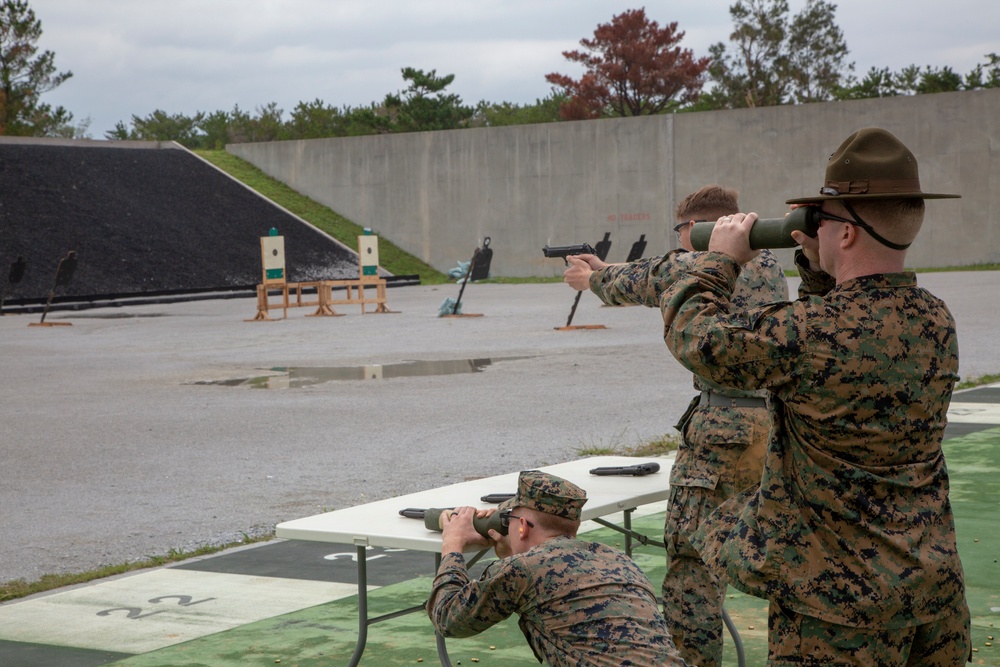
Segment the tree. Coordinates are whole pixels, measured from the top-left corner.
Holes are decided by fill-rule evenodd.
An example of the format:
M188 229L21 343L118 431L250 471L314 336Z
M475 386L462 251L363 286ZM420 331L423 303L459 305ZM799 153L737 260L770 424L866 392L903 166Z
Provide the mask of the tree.
M834 92L854 69L854 63L845 63L848 52L842 30L835 24L836 5L818 0L808 0L803 10L793 18L789 34L788 44L791 52L789 63L793 85L792 96L795 103L807 103L831 100Z
M220 150L224 149L225 145L230 142L229 129L230 118L227 112L219 110L211 113L205 114L199 125L201 133L200 147L210 150Z
M861 82L840 89L836 94L837 99L863 99L892 96L926 94L1000 87L1000 56L994 53L986 54L987 62L978 64L967 74L963 77L947 66L939 68L928 65L923 69L914 64L903 68L898 72L893 72L886 68L872 68Z
M470 126L479 127L493 127L554 122L562 120L561 107L567 100L566 96L553 90L550 95L542 99L537 99L534 104L519 105L510 102L492 103L482 100L476 107L475 113L470 122Z
M182 114L170 114L161 110L156 110L144 118L133 115L132 120L133 129L126 138L147 141L175 141L187 146L195 145L198 134L198 128L204 116L200 111L191 118ZM115 133L119 133L120 123L116 125Z
M789 11L787 0L739 0L729 8L735 27L729 38L734 52L728 51L725 44L718 43L710 47L711 59L709 74L713 86L700 108L740 108L832 100L853 71L854 63L845 63L848 51L842 32L834 21L836 6L821 0L808 0L803 10L790 21L787 16Z
M963 80L962 76L953 71L950 67L945 67L938 69L927 68L921 76L921 80L916 92L919 94L929 94L941 92L946 92L957 91L962 89Z
M678 47L686 33L678 31L676 21L662 27L647 18L644 9L626 11L613 17L610 23L597 25L593 39L583 39L579 42L587 51L567 51L562 54L567 60L582 64L587 70L579 79L556 73L546 74L546 80L561 89L568 99L562 104L562 115L566 120L618 116L650 115L673 110L696 100L704 84L709 58L694 59L692 50Z
M898 85L896 76L887 68L880 68L872 67L861 81L840 89L834 93L834 97L841 100L854 99L864 99L897 96L903 94Z
M1000 87L1000 55L994 53L990 53L985 56L988 61L984 64L977 64L975 68L965 77L965 88L971 90L987 88L996 88Z
M292 111L287 126L291 139L307 139L339 136L344 123L344 115L336 108L326 104L322 100L318 99L308 103L300 101Z
M409 88L399 94L390 94L385 97L383 106L389 118L389 131L402 132L424 131L454 129L462 127L473 115L473 109L463 105L460 97L455 94L445 94L444 89L452 83L455 77L454 73L438 78L434 69L428 72L408 67L401 70L403 79L410 82Z
M1 0L0 5L0 135L35 136L48 136L67 132L73 116L61 106L54 108L40 101L41 95L56 88L73 75L70 71L57 73L52 52L44 51L39 55L37 45L42 33L41 22L30 8L26 0Z

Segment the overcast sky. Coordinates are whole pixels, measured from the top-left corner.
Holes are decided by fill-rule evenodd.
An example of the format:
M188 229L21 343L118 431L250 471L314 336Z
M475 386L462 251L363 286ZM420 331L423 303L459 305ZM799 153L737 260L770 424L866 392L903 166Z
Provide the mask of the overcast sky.
M682 46L703 57L711 44L727 40L733 26L728 9L733 0L676 0L639 3L604 0L28 0L43 28L40 49L55 52L58 71L72 71L74 77L41 99L55 106L62 105L74 115L74 125L90 118L89 136L99 140L121 120L128 126L133 115L144 117L158 109L174 114L232 110L235 105L253 115L257 108L275 101L287 116L298 102L319 99L332 106L365 106L405 88L400 72L404 66L456 76L449 90L471 105L479 101L531 103L550 94L545 75L554 71L578 77L580 70L560 55L591 36L597 25L628 9L645 7L648 16L662 25L675 21L686 34ZM839 0L836 14L859 78L872 67L948 66L963 76L992 52L1000 53L994 0ZM792 16L805 5L805 0L788 0Z

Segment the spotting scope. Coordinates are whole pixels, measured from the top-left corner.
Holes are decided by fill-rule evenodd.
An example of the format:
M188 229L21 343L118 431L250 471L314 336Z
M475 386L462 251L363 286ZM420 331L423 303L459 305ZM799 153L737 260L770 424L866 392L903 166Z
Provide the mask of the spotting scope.
M751 229L749 239L751 249L778 248L791 248L799 245L791 238L791 232L796 230L801 231L812 237L816 237L819 224L819 208L814 206L805 206L794 209L785 218L771 219L757 219ZM693 248L700 251L707 250L712 232L716 223L712 221L697 222L691 227L690 240Z

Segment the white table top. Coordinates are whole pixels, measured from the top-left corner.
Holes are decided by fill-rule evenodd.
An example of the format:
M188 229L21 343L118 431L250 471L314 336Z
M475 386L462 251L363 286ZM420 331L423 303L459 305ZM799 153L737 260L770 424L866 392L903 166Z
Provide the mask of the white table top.
M480 497L490 493L515 493L519 472L474 480L352 507L281 523L276 526L276 538L408 549L435 552L441 548L441 533L426 529L422 520L399 516L399 510L412 507L421 509L466 506L489 508L497 505L480 502ZM584 521L667 499L670 461L655 459L662 466L658 472L642 476L599 476L588 473L592 468L610 466L630 466L655 460L620 456L598 456L539 468L573 482L585 490L588 498L581 515Z

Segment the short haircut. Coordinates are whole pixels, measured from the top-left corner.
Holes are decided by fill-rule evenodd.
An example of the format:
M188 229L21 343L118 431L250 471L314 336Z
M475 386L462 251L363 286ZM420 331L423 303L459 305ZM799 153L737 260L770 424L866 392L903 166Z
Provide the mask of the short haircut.
M557 516L535 510L531 510L527 508L520 508L519 512L528 512L533 516L533 520L542 528L548 532L575 536L580 526L580 521Z
M922 225L925 211L925 201L920 198L904 198L890 199L856 199L849 202L862 220L871 225L883 236L891 241L904 244L912 242L916 237Z
M694 219L715 220L725 215L731 215L739 212L738 191L715 184L703 187L687 196L677 205L675 216L677 221L685 221Z

